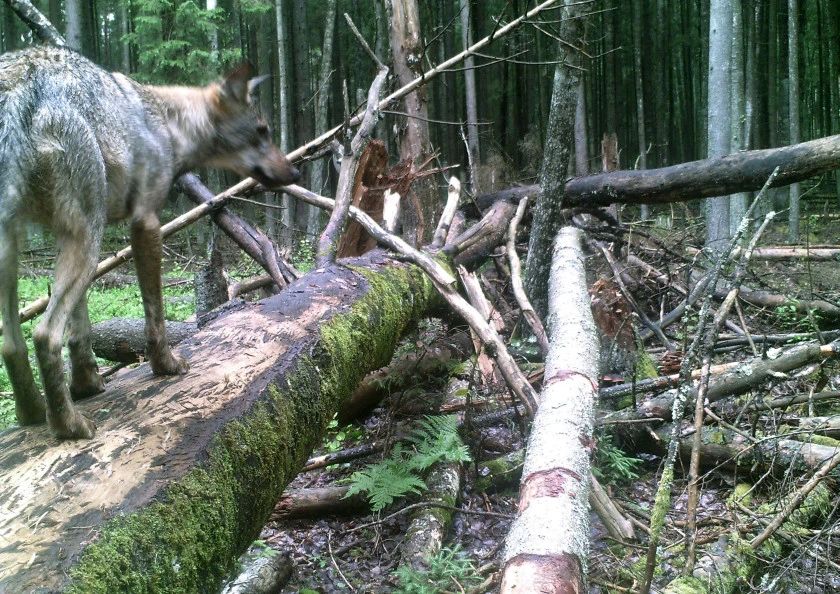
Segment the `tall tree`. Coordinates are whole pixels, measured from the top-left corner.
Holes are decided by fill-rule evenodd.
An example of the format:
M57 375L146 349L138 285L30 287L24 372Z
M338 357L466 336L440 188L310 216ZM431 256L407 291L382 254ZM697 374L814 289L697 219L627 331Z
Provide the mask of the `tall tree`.
M479 190L476 186L478 182L477 165L480 160L476 88L476 82L474 58L471 54L464 62L464 67L467 132L467 144L471 157L469 161L471 165L470 176L472 186L471 190L475 193ZM465 50L473 44L471 10L471 0L459 0L462 34L462 42Z
M707 127L708 157L722 156L730 153L731 131L731 95L730 66L732 43L732 0L711 0L709 16L708 112ZM714 250L724 249L729 238L729 196L706 199L706 223L707 227L706 246Z
M391 48L394 69L399 85L405 85L422 75L424 48L421 35L417 0L386 0L389 15ZM410 243L421 245L431 240L440 209L437 198L437 191L432 176L426 176L415 181L408 196L403 196L402 209L403 234ZM398 142L400 158L410 160L415 164L423 162L432 152L430 137L427 91L424 86L406 95L403 101L406 116Z
M642 0L633 0L633 34L634 42L633 47L635 70L636 113L638 146L639 154L636 168L647 169L647 140L645 130L645 118L643 82L645 74L643 70L642 50L642 28L643 4ZM649 218L649 205L641 205L641 218L644 220Z
M743 21L743 14L741 0L732 0L731 71L731 128L730 153L746 149L746 119L745 104L746 100L745 81ZM748 207L748 193L737 193L732 196L730 204L730 234L734 234Z
M321 61L316 93L315 126L318 133L327 130L328 102L330 95L331 82L333 45L335 26L337 0L327 0L327 13L321 55ZM323 195L327 179L327 159L318 159L312 166L312 190ZM307 236L316 237L320 229L320 209L310 206L307 221Z
M290 133L291 129L291 105L288 90L290 86L289 55L289 39L287 27L286 10L287 0L275 0L275 18L277 42L278 118L279 137L280 149L287 154L291 149ZM294 203L288 194L282 194L282 215L283 235L281 242L290 247L294 223ZM269 221L273 221L273 214L269 212L267 216ZM270 223L269 232L273 235L274 228Z
M788 0L788 78L789 134L789 144L794 144L800 142L799 102L800 97L799 56L799 11L798 0ZM800 194L800 183L790 184L789 193L789 240L796 243L799 238Z
M291 20L293 42L292 46L294 70L294 84L295 106L293 111L296 142L301 145L314 137L314 106L311 101L312 95L309 37L310 33L308 14L308 8L309 0L293 0L294 16ZM297 203L295 207L295 229L306 229L309 212L314 206ZM308 168L303 168L301 179L299 183L307 188L310 184L310 179Z
M525 279L526 290L537 313L544 318L547 312L548 286L553 241L563 221L561 213L564 185L570 157L570 148L573 144L574 128L574 115L580 78L580 56L577 50L583 32L582 5L575 0L565 0L558 35L573 48L561 43L557 45L557 59L548 122L546 131L540 181L541 190L536 200L529 245Z

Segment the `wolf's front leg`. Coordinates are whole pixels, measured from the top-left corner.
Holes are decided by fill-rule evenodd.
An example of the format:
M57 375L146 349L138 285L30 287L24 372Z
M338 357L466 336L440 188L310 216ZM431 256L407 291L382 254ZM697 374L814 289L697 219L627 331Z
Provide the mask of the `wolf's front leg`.
M133 220L131 227L131 243L134 253L134 259L141 291L145 315L145 329L147 345L147 355L153 371L157 375L174 375L187 373L188 364L172 354L166 340L165 331L161 276L161 254L162 250L159 218L153 213L147 213Z

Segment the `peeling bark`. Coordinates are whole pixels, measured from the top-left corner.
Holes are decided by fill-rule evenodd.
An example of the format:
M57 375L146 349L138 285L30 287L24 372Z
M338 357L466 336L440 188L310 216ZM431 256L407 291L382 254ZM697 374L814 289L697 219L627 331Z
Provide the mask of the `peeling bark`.
M519 516L514 521L506 541L501 592L581 592L585 590L582 570L589 551L589 495L590 456L593 445L594 410L597 392L599 354L597 333L591 313L579 230L567 227L561 230L555 244L549 292L549 350L541 399L529 440L520 491Z

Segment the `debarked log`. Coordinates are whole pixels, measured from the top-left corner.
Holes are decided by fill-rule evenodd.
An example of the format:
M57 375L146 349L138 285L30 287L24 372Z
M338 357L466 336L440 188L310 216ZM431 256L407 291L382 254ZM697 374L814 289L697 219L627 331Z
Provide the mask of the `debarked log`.
M417 267L394 261L379 251L311 273L272 298L223 313L176 349L192 367L186 376L155 378L145 364L110 382L106 392L79 404L81 411L94 419L98 427L94 440L57 442L44 426L11 429L0 435L0 592L215 592L239 555L258 534L280 494L320 440L330 419L364 374L387 363L401 333L439 303L437 293Z

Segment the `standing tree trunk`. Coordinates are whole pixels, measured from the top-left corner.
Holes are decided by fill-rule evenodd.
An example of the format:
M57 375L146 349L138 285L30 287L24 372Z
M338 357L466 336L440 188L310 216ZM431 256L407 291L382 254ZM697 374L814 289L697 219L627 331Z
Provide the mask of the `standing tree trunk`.
M290 81L288 55L289 45L285 11L286 0L275 0L275 13L278 59L278 117L280 145L280 150L287 154L291 147L290 136L291 116L290 103L288 90ZM291 246L292 231L294 224L294 203L288 194L282 194L282 221L281 244L286 247ZM272 224L276 213L267 212L268 228L270 237L278 236Z
M741 1L737 0L732 3L731 70L731 129L730 152L737 152L747 148L746 139L745 79L743 33L743 15ZM748 193L739 193L733 195L730 204L730 235L734 235L741 220L745 215L748 205Z
M799 100L799 87L800 83L799 76L798 20L799 16L798 5L798 0L788 0L788 70L789 84L788 88L789 120L789 144L800 143ZM800 194L800 183L793 183L789 189L789 242L794 243L799 240Z
M558 44L558 51L549 116L545 137L544 153L540 177L541 190L536 201L529 244L525 281L525 288L536 312L544 319L547 312L547 294L553 241L563 223L561 213L563 192L574 132L574 117L580 74L580 54L564 44ZM560 25L560 38L577 47L583 31L582 6L574 0L564 0L563 20Z
M647 141L645 131L644 93L643 88L642 49L642 26L643 4L641 0L635 0L633 4L633 24L635 77L636 109L639 154L636 169L647 169ZM650 215L648 205L641 205L641 220L647 220Z
M319 133L327 129L328 103L330 95L333 45L335 26L337 0L327 0L327 12L322 49L321 62L316 94L315 127ZM324 195L328 177L328 158L322 158L313 163L312 170L312 191ZM320 231L320 209L308 204L308 209L306 230L309 237L317 237Z
M471 55L464 60L465 91L467 124L467 146L471 156L469 160L471 185L470 189L473 194L478 194L480 190L478 186L478 174L477 170L480 159L479 140L477 123L478 119L477 110L476 83L474 57ZM471 0L460 0L462 35L463 46L465 50L473 44L471 10Z
M400 85L405 85L422 75L424 51L421 34L417 0L387 0L390 26L390 35L394 72ZM403 197L402 210L403 235L410 244L419 245L428 243L431 239L440 210L437 192L432 176L427 176L416 181L408 195ZM409 159L415 164L423 162L432 152L428 122L427 91L424 86L406 95L403 101L404 110L407 115L399 141L399 151L401 159Z
M707 126L708 158L729 154L731 135L731 99L730 68L732 28L732 5L730 0L711 0L709 18L708 112ZM706 247L715 250L724 249L729 239L729 196L706 199L706 218L707 226Z
M295 93L294 124L296 139L299 145L309 141L314 135L314 106L312 105L311 72L309 57L309 37L310 31L307 17L309 0L294 0L294 12L292 20L292 29L294 65L294 89ZM302 230L307 228L309 211L315 207L298 202L294 207L294 228ZM302 171L302 177L299 183L305 187L310 187L310 177L306 167ZM293 234L293 238L297 239L297 234Z
M86 0L65 0L66 25L65 32L65 38L68 47L82 53L83 51L83 37L84 25L83 6Z
M584 81L581 76L578 87L577 96L574 127L575 131L575 167L577 176L585 176L589 174L588 134L586 116L586 95Z

